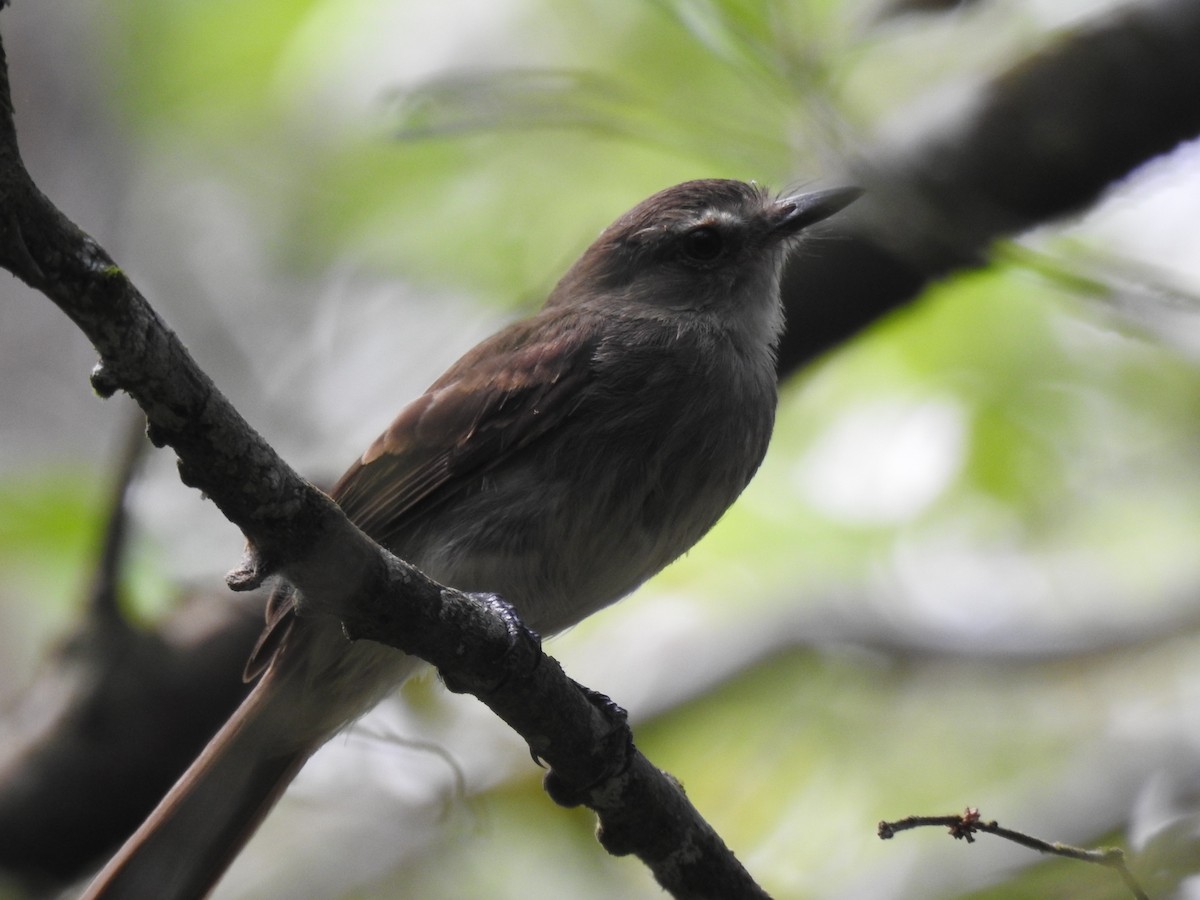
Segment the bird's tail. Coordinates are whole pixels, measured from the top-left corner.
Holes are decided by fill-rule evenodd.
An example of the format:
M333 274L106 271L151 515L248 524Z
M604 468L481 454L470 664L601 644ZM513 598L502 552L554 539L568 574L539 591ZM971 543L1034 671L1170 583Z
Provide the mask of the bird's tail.
M261 656L267 660L261 680L149 817L90 884L82 900L199 900L209 893L312 753L344 726L367 711L413 672L420 661L377 643L347 641L336 618L316 617L300 620L287 613L276 617L268 631L278 636Z
M279 735L290 733L283 718L294 718L286 679L270 670L146 820L88 887L83 897L92 900L198 900L208 894L308 758L328 735L313 735L307 740L279 742Z

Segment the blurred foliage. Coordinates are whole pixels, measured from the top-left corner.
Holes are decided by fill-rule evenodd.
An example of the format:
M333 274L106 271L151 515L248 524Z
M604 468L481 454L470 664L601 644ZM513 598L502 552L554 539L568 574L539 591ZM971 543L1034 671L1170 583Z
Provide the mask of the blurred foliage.
M36 598L39 602L30 604L41 618L40 627L62 626L70 613L71 605L86 588L86 558L95 551L104 513L98 510L103 498L103 489L80 473L57 472L37 478L27 474L18 482L0 482L0 568L7 573L4 591L12 601L27 603Z
M25 472L18 478L0 480L0 570L6 573L3 593L8 602L23 604L31 615L23 622L34 631L24 639L61 629L86 597L109 513L106 485L82 471ZM126 565L123 598L128 613L137 619L161 613L173 594L165 573L155 563L150 546L136 547Z
M827 83L833 54L818 52L819 30L797 45L772 29L759 4L653 4L614 11L611 5L536 3L511 6L506 42L488 47L491 57L400 83L377 85L372 97L346 97L330 79L337 67L350 65L366 30L393 25L396 41L383 52L406 53L405 35L384 2L157 3L121 0L109 19L117 98L129 123L159 145L253 194L275 219L269 225L287 265L321 267L346 256L415 278L452 278L524 301L532 285L539 293L613 212L669 182L703 174L751 177L781 185L797 171L796 161L817 149L796 98ZM367 104L368 114L349 122L336 107ZM471 3L449 3L445 16L471 13ZM818 17L800 5L807 26Z
M877 820L981 806L985 816L1052 840L1120 842L1139 788L1159 768L1196 771L1188 721L1200 684L1194 653L1200 496L1195 460L1200 382L1192 356L1113 313L1109 281L1045 234L1034 245L1054 266L1024 249L1004 248L990 266L947 281L785 387L775 442L758 480L716 531L637 600L579 627L552 647L570 662L612 620L687 596L690 617L719 634L751 636L711 691L678 697L638 725L639 744L685 783L694 801L779 897L1122 897L1111 873L999 851L987 837L970 848L929 832L876 840ZM871 5L840 1L660 0L630 5L542 0L487 6L456 0L425 16L416 2L289 0L119 0L104 7L105 71L115 113L140 167L245 197L271 273L317 277L345 265L422 285L455 286L497 304L535 305L561 269L615 213L660 186L700 175L751 178L782 188L861 148L866 132L912 128L906 105L934 83L956 87L1047 38L1045 26L1020 2L979 3L960 15L866 31ZM589 817L553 809L532 778L517 779L469 801L479 824L399 874L376 895L527 897L532 872L547 896L657 896L637 864L604 858L592 842ZM96 521L101 492L72 474L34 485L0 484L0 563L6 572L50 573L28 595L63 597ZM703 675L710 662L693 651L661 661L652 645L642 662Z

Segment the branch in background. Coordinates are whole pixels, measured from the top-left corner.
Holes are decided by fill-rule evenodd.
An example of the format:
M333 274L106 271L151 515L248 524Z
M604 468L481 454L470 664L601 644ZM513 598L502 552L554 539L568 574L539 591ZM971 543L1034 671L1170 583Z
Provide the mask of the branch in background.
M602 843L614 854L638 854L665 888L678 897L764 897L763 893L685 797L679 785L634 750L625 720L569 680L553 660L540 656L540 644L499 601L482 602L434 582L369 540L347 520L332 500L302 480L238 414L104 250L62 215L33 184L18 153L4 50L0 47L0 263L58 305L87 335L101 356L92 383L103 396L126 390L146 412L152 441L175 449L183 482L202 490L249 539L246 562L227 579L236 590L255 589L269 576L280 572L303 594L302 613L338 615L352 636L378 640L433 663L455 690L469 690L523 735L535 754L552 766L547 785L558 802L586 804L600 816Z
M878 826L878 836L884 840L891 839L898 832L919 827L946 826L953 838L973 843L975 833L991 834L1045 854L1096 864L1116 871L1136 900L1150 900L1126 866L1124 853L1120 848L1084 849L1056 842L1051 843L1029 835L1000 826L995 821L983 822L977 809L967 808L962 815L940 816L912 816L892 822L881 821Z
M126 498L147 444L139 417L122 452L109 514L81 622L51 653L33 682L0 721L0 867L35 888L58 885L82 875L115 848L139 824L209 740L214 730L240 703L248 688L238 674L261 628L263 597L256 603L236 603L227 597L191 595L153 631L134 627L120 613L121 575L127 540Z
M117 472L108 506L109 517L103 532L99 555L95 565L95 575L89 593L87 612L89 618L113 621L115 628L126 623L119 606L121 577L129 529L128 500L131 488L136 480L149 445L144 433L144 419L140 416L133 416L125 429L125 439L117 460Z
M879 146L851 169L849 180L866 188L867 194L843 214L810 230L821 241L819 254L800 254L789 262L784 288L788 327L778 355L781 374L791 373L917 297L933 279L981 264L992 241L1078 211L1095 202L1114 182L1200 133L1200 4L1192 0L1152 0L1128 5L1062 35L1058 41L1014 65L982 88L971 110L939 125L902 151Z

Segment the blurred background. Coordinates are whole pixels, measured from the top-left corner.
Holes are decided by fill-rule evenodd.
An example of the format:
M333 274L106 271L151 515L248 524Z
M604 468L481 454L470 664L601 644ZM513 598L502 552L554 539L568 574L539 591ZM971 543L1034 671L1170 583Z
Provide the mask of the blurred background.
M1129 897L1113 873L984 839L969 847L931 829L878 840L877 821L980 807L984 816L1053 841L1124 845L1151 895L1194 897L1200 782L1200 367L1200 152L1187 142L1133 170L1083 209L976 248L972 266L948 265L894 312L788 366L771 455L741 501L697 548L632 597L548 644L570 675L629 708L641 750L682 781L693 801L770 893L781 898ZM356 0L37 0L0 13L23 151L38 185L117 259L235 405L299 471L332 481L416 393L483 335L536 307L572 259L619 213L662 186L695 177L737 177L781 189L871 179L971 114L990 80L1123 14L1102 0L987 0L943 4L837 0L654 0L619 5L588 0ZM217 897L661 897L637 861L608 858L594 841L590 813L553 807L523 746L471 698L451 697L427 677L320 752L226 878ZM93 350L49 301L0 275L0 694L7 765L52 725L45 684L80 626L133 409L127 398L99 401L87 386ZM173 620L181 596L202 595L207 610L254 603L224 596L222 575L239 561L242 539L210 504L178 483L171 453L153 450L132 485L119 610L141 632ZM9 858L0 898L54 893L69 874ZM74 810L79 795L47 796L46 805Z

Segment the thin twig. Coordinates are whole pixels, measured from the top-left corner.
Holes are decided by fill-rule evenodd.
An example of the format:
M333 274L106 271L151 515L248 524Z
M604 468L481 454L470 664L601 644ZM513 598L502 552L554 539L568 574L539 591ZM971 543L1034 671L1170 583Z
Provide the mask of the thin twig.
M122 557L126 548L129 522L128 503L130 491L150 445L145 436L145 417L130 414L118 460L118 466L109 503L109 516L101 540L94 578L89 597L89 608L92 615L118 623L123 621L118 599Z
M1000 826L996 821L982 822L978 809L969 807L960 815L936 816L912 816L892 822L882 820L877 827L880 839L890 839L898 832L926 826L945 826L953 838L973 843L975 833L980 832L997 836L1042 853L1097 864L1116 871L1137 900L1149 900L1149 895L1144 892L1126 865L1124 851L1116 847L1087 849L1057 842L1051 843L1027 834Z

